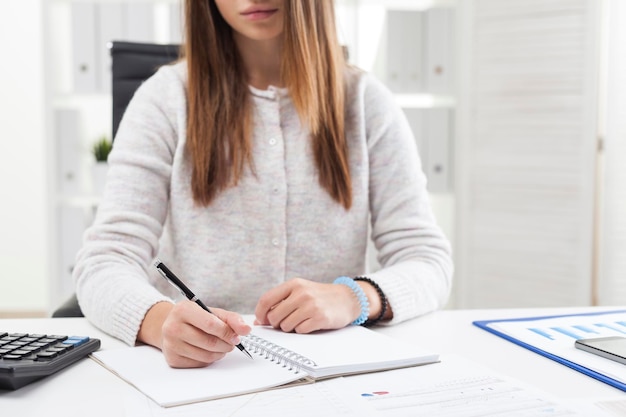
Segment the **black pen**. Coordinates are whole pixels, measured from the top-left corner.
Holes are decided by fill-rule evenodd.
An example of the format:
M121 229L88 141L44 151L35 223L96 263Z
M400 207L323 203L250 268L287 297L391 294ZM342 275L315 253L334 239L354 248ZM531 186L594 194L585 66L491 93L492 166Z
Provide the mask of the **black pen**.
M154 264L157 269L161 275L183 294L185 297L199 305L201 308L210 313L213 314L209 308L175 275L164 263L157 259ZM251 359L253 359L249 353L241 343L240 343L235 346L244 353Z

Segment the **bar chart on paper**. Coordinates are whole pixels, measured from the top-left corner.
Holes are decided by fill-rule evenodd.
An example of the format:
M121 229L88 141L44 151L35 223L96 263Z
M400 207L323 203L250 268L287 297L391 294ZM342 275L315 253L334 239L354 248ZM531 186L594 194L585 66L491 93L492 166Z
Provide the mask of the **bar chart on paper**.
M513 319L477 321L473 323L481 328L590 376L626 391L626 369L623 365L574 348L574 340L581 339L614 336L621 336L626 337L626 310L619 310L596 313L553 316L517 318Z
M551 341L557 341L562 340L567 343L571 341L567 338L576 340L586 338L606 337L611 336L621 336L626 337L626 319L619 318L616 322L603 322L592 318L590 323L565 325L557 325L553 327L528 327L528 330L546 338Z

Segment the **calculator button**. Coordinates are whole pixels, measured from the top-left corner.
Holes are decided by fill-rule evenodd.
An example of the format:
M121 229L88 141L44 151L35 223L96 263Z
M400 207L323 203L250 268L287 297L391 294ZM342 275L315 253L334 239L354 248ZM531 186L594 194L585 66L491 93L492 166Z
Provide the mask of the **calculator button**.
M6 349L14 350L19 348L22 346L11 344L7 344L9 345L4 345L3 348Z
M58 341L62 341L68 338L68 336L62 335L49 335L48 338L57 340Z
M6 336L5 336L0 340L4 341L8 341L11 342L19 339L19 337L10 335Z
M77 346L78 346L83 344L89 341L89 337L71 336L66 340L62 343Z
M40 352L36 354L37 360L47 360L55 358L59 354L56 352L43 351L45 352Z
M42 349L40 347L30 346L24 346L20 349L26 351L27 351L31 353L34 353Z
M61 354L67 351L69 349L66 345L66 347L51 347L46 350L46 351L51 352L56 352L59 354Z

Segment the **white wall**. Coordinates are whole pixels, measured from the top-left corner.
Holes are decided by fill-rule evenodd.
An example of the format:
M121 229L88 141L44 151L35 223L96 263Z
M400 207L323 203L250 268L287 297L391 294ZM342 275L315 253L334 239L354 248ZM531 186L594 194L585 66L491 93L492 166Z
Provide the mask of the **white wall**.
M0 125L4 158L0 166L0 263L2 289L0 293L0 311L44 311L48 309L47 250L47 215L45 139L45 95L44 90L42 4L40 0L0 1L0 37L3 41L3 61L0 67Z

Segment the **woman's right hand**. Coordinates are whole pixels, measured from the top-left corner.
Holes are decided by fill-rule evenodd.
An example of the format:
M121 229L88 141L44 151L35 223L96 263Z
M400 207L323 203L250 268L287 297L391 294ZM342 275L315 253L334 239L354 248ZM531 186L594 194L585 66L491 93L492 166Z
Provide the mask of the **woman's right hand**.
M139 331L138 339L161 349L168 364L175 368L185 368L202 367L221 359L239 343L241 335L246 335L252 330L237 313L215 308L210 309L213 314L209 313L192 301L185 300L175 304L165 302L157 303L148 311Z

